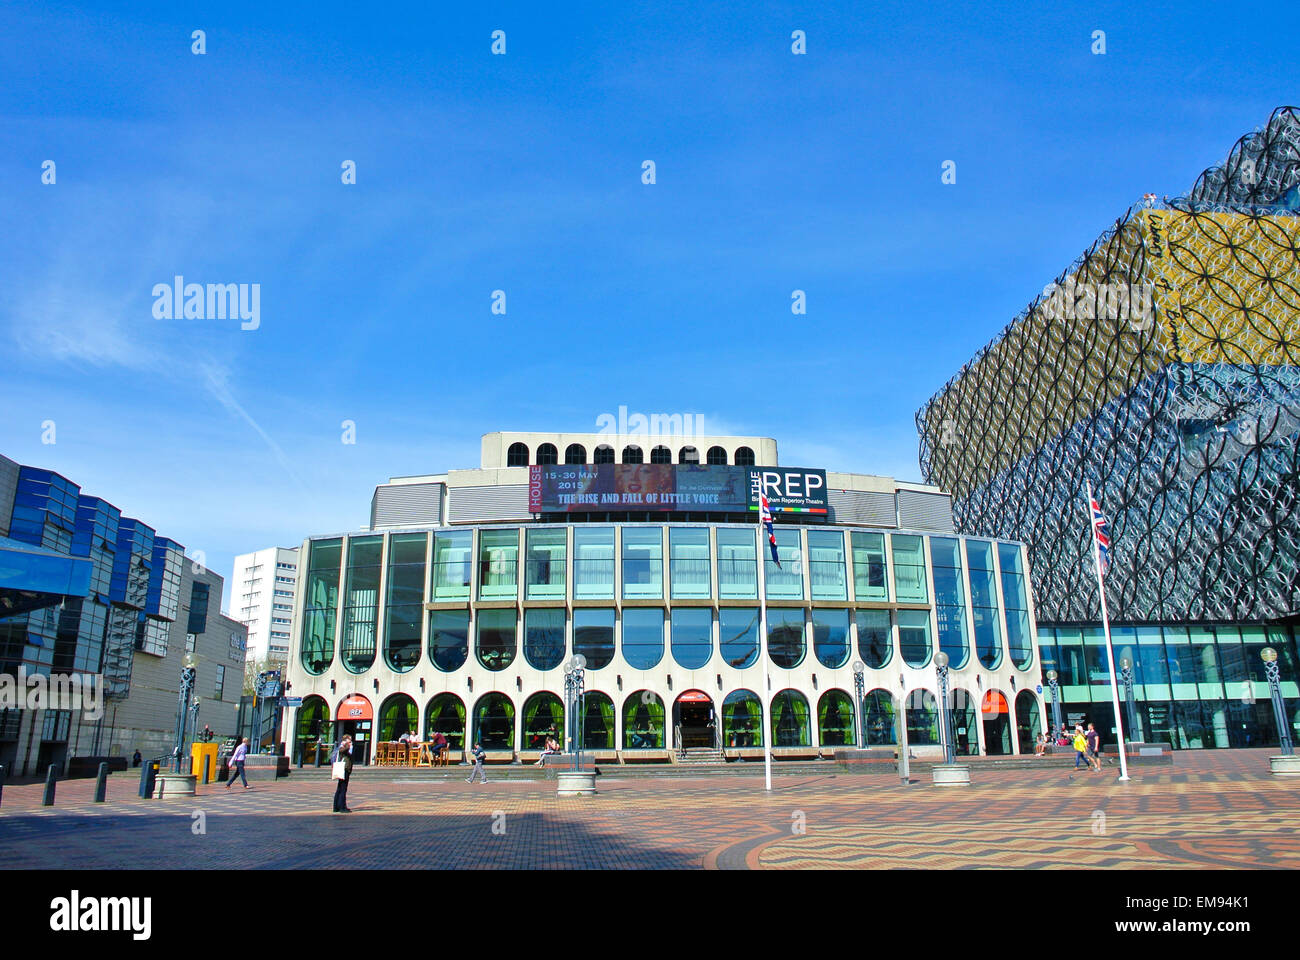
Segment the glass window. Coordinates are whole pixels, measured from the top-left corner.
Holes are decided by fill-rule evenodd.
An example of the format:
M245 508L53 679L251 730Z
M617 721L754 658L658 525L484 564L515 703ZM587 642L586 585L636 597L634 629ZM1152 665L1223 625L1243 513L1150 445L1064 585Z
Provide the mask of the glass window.
M583 701L583 725L581 746L585 749L608 750L615 749L615 728L614 707L610 696L598 691L584 692Z
M689 528L669 527L671 598L707 599L711 597L709 553L709 530L705 528Z
M892 657L893 648L890 615L889 610L856 610L859 655L868 669L880 669L888 665Z
M657 608L624 608L622 612L622 640L623 658L632 668L642 670L651 669L659 663L663 655L664 610Z
M732 748L755 747L763 747L762 730L762 706L756 694L752 691L745 689L738 689L727 695L722 706L723 729L722 733L724 746Z
M758 599L755 533L752 529L716 528L719 598L724 599Z
M927 689L917 689L910 692L906 699L906 716L909 746L939 745L941 742L939 730L939 716L935 695Z
M892 551L896 600L900 602L923 603L928 601L928 595L922 537L896 534L890 536Z
M867 746L885 746L897 744L897 735L895 705L891 693L884 689L873 689L867 694L864 706L865 741Z
M714 446L709 448L706 458L709 465L726 465L728 461L727 451L723 448L719 446Z
M552 738L563 745L564 741L564 707L558 696L550 692L538 692L529 697L524 703L520 750L545 750L547 737Z
M434 533L434 558L432 576L432 600L443 602L469 599L472 571L473 530Z
M682 669L695 670L703 668L712 657L712 610L708 608L675 608L671 615L671 645L673 658Z
M1031 690L1022 690L1016 695L1015 704L1018 747L1021 754L1028 754L1034 752L1039 734L1043 731L1038 699Z
M539 465L552 465L558 463L558 451L555 445L548 443L544 443L537 448L536 455L536 463Z
M662 578L662 527L622 527L623 598L648 599L659 599L663 597Z
M775 530L776 541L780 566L771 559L769 544L765 544L764 556L766 585L766 598L771 599L781 599L800 600L804 598L802 571L802 552L800 530Z
M311 541L309 548L309 559L305 587L301 649L301 661L309 674L321 675L333 661L334 651L336 612L338 607L342 543L341 539Z
M718 610L720 643L719 648L722 659L731 667L741 669L750 667L757 661L759 650L759 610L755 608L741 608L723 607Z
M950 667L960 669L966 665L970 652L967 634L961 557L959 543L956 539L933 537L930 542L935 590L935 608L939 646L950 658Z
M529 608L525 612L524 656L529 665L538 670L545 671L558 667L565 656L565 609L558 608Z
M469 610L434 610L429 613L429 653L430 659L436 668L445 672L452 672L459 669L466 662L468 654Z
M854 571L855 595L858 600L887 600L886 563L884 549L884 535L880 533L854 531L851 535Z
M574 599L614 599L614 527L574 527Z
M386 619L384 639L385 659L390 668L398 672L408 671L417 664L421 656L422 626L424 615L425 556L427 547L427 534L396 534L391 537L386 592Z
M298 711L296 729L296 743L299 754L304 763L315 763L318 749L322 752L321 760L324 761L323 746L333 741L329 707L322 697L309 696L304 699L303 705Z
M352 673L360 673L369 668L375 660L379 586L383 536L350 538L348 548L348 570L345 597L342 654L344 666Z
M455 694L442 693L433 697L426 706L425 735L432 740L434 733L441 733L447 738L449 751L459 753L465 749L465 705Z
M1012 661L1019 670L1028 669L1032 661L1032 635L1029 615L1021 548L1018 544L998 543L998 556L1001 573L1003 602L1005 606L1007 645Z
M529 465L529 450L526 444L517 442L510 445L507 452L507 466L525 466Z
M488 670L497 671L506 669L513 662L516 652L516 614L514 609L481 609L476 612L477 628L477 638L476 651L479 663Z
M652 448L650 462L653 464L672 464L672 453L670 449L661 445Z
M615 461L615 452L611 446L602 444L597 447L594 452L593 459L593 464L613 464Z
M517 529L500 530L480 530L479 563L480 576L479 587L479 599L498 599L513 598L517 596L519 538Z
M812 612L814 651L819 662L824 666L831 669L838 669L848 662L850 650L849 629L849 613L847 609L830 609L814 608Z
M773 743L775 747L805 747L810 745L810 731L808 702L802 693L791 688L778 692L772 702L772 717Z
M769 608L767 612L767 639L769 656L772 662L781 668L792 669L801 663L805 654L804 621L804 610L800 608Z
M664 740L665 712L663 702L656 694L646 689L632 693L625 701L623 709L624 736L623 745L625 749L664 749ZM624 617L632 610L624 610Z
M526 590L525 595L527 599L563 599L565 595L566 540L567 536L566 528L560 526L554 529L529 529L526 534L527 559L526 564Z
M643 454L641 448L635 445L627 445L622 452L622 464L639 464L643 463Z
M842 690L833 689L825 692L821 697L818 704L818 716L819 744L824 747L847 746L855 745L857 741L854 726L854 708L850 696Z
M813 600L847 600L847 575L845 561L843 532L837 531L810 531L808 537L810 592Z
M418 736L419 728L417 707L413 700L405 694L395 694L386 699L380 709L377 742L395 742L405 734L414 733Z
M1001 631L993 557L993 544L978 540L966 540L966 551L969 567L971 598L976 655L983 666L992 670L1000 665L1002 658ZM938 576L936 572L936 592L938 592Z
M932 647L929 630L929 615L926 611L900 610L896 612L898 627L900 652L905 663L913 667L924 667L931 661Z
M574 654L583 656L587 659L586 670L596 670L605 667L612 661L614 652L614 634L615 612L613 608L578 608L573 611L573 646Z
M514 732L515 710L513 703L505 694L492 691L478 700L474 712L473 741L480 743L485 750L512 751L514 747Z
M574 443L567 446L565 454L565 465L581 465L586 463L586 451L583 445Z
M688 464L698 464L700 461L698 450L692 446L685 446L679 449L679 463Z
M753 466L756 464L754 451L746 446L742 446L736 449L734 460L734 464L738 466Z

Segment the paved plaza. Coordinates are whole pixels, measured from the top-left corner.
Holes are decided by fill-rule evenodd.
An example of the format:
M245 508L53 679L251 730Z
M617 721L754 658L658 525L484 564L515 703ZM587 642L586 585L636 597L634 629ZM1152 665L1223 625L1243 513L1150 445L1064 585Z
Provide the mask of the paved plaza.
M257 782L251 790L208 785L195 800L140 800L133 773L110 777L108 804L92 804L93 780L59 783L56 807L41 807L41 784L7 785L0 806L0 869L529 868L792 869L811 868L1300 868L1300 782L1270 776L1266 750L1179 752L1173 766L1136 768L1131 783L1119 784L1113 767L1097 774L1063 768L997 769L975 765L972 787L943 789L882 774L779 776L767 795L759 777L621 778L609 767L594 798L557 799L554 781L420 782L416 770L409 779L352 783L350 815L331 815L332 783L306 779Z

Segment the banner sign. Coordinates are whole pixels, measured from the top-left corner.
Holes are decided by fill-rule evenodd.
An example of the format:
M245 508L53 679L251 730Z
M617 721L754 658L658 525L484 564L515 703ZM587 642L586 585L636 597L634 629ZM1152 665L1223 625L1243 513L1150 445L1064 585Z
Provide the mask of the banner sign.
M758 484L765 484L773 512L827 513L825 471L794 468L685 464L591 464L587 465L534 465L529 468L529 509L532 513L630 511L746 512L758 509Z

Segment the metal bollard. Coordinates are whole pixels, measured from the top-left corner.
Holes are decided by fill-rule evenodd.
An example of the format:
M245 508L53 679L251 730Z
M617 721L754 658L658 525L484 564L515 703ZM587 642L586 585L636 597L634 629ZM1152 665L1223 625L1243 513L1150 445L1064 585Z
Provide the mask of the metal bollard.
M108 764L105 762L100 762L98 769L94 798L95 803L105 803L108 772Z
M42 804L44 806L53 806L55 801L55 787L57 776L57 772L56 765L50 764L47 771L47 775Z
M209 784L210 780L210 768L211 770L210 758L205 754L203 758L203 772L202 783L205 785Z

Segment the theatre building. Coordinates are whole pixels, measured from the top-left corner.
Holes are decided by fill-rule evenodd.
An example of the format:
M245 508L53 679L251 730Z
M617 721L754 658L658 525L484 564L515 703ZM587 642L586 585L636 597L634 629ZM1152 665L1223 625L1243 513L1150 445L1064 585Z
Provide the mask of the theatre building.
M768 737L777 757L812 759L850 745L893 746L903 732L917 756L941 753L935 654L947 654L957 753L1008 754L1029 751L1045 720L1025 547L1020 542L954 535L950 498L935 487L887 478L781 465L772 439L496 433L484 435L479 468L391 480L375 489L367 531L309 537L302 545L287 690L302 706L285 709L291 756L312 764L324 745L350 733L364 762L373 762L404 734L446 734L455 758L477 739L498 762L534 759L549 736L580 744L603 762L671 762L693 753L732 760L760 757ZM586 659L581 706L566 712L565 664L577 654ZM760 519L758 483L772 505L777 563Z

